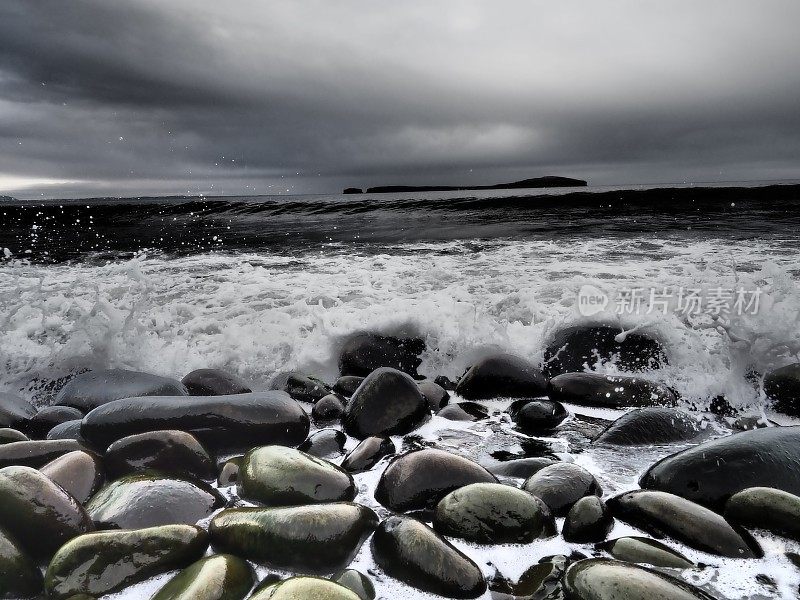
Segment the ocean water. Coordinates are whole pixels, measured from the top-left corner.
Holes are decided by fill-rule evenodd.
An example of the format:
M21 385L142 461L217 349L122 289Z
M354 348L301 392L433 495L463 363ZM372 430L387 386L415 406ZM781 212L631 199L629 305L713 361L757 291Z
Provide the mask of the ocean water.
M423 337L427 344L420 373L457 378L474 359L500 349L541 361L547 340L561 327L580 322L604 322L656 336L664 345L670 364L642 376L671 385L689 406L702 409L720 395L746 413L774 417L761 390L761 375L800 357L800 185L697 188L560 190L389 195L243 198L99 199L84 201L28 201L0 206L0 389L20 392L45 405L56 389L48 383L79 369L115 366L179 377L198 367L228 368L260 388L279 370L300 369L334 381L338 349L344 338L359 330ZM726 561L682 549L691 557L713 566L710 571L683 573L729 598L795 597L800 575L780 554L792 544L766 535L759 537L769 554L763 561ZM685 315L672 304L665 310L625 312L614 302L628 290L700 290L704 298L721 289L759 293L757 311ZM658 458L677 450L674 446L623 456L590 449L575 453L563 439L552 441L598 476L609 492L635 488L638 474ZM489 561L512 577L539 557L566 549L564 541L490 550L457 543L490 572ZM489 424L459 425L436 418L423 434L441 442L442 432L462 427L461 436L487 436ZM606 309L589 316L579 311L578 296L584 285L601 291L610 299ZM377 470L359 477L360 499L369 505ZM156 584L150 581L119 596L145 599ZM396 585L387 578L377 581L382 598L397 597ZM758 574L768 574L778 582L775 590L755 581ZM356 565L373 569L366 545ZM596 367L613 373L614 363ZM619 523L612 536L628 530ZM408 599L429 596L403 592Z

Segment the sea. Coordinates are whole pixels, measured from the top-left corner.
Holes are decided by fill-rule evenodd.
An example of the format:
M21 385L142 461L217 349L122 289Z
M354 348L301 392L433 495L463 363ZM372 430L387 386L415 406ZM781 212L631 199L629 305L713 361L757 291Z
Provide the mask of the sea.
M423 338L426 343L420 374L457 379L474 360L501 349L541 362L549 337L571 324L604 323L656 337L665 348L669 364L641 376L670 385L689 409L704 412L714 398L723 397L743 414L786 422L770 410L762 389L763 374L800 358L800 181L349 195L59 199L7 201L0 204L0 390L21 393L41 406L51 402L59 382L79 370L118 367L178 377L203 366L228 369L262 389L279 370L301 370L331 382L336 379L338 348L357 330ZM760 533L768 557L757 561L723 559L680 548L710 568L680 575L724 598L797 597L800 571L782 556L794 543ZM635 488L639 472L677 448L651 448L621 455L590 448L574 449L564 439L553 439L558 450L596 473L608 494ZM496 548L456 543L488 571L499 569L512 578L541 556L577 549L562 540ZM487 425L454 423L435 417L420 434L434 440L491 435ZM356 563L375 574L379 597L397 598L399 585L376 571L365 546ZM369 504L379 470L358 477L361 501ZM162 578L121 594L119 598L147 598ZM585 367L616 373L614 362ZM612 537L632 531L618 523ZM404 598L431 598L405 589ZM726 426L710 419L722 436Z

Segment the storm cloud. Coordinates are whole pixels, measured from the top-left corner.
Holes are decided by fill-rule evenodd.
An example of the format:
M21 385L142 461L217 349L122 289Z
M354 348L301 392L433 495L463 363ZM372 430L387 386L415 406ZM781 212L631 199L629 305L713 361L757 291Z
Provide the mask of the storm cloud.
M434 183L486 183L549 174L582 177L595 184L800 178L800 45L796 31L800 10L797 0L754 2L748 0L563 2L465 0L384 2L312 0L261 1L157 0L4 0L0 5L0 190L24 197L193 193L217 194L330 192L351 185Z

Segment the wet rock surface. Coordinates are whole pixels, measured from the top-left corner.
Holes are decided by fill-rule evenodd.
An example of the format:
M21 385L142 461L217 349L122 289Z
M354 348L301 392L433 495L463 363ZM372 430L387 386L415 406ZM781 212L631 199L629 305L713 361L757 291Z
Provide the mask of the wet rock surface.
M69 381L59 392L55 400L54 405L74 407L85 413L111 401L126 398L145 396L186 396L187 390L178 380L146 373L116 369L83 372Z
M294 399L298 401L313 404L328 394L330 390L326 383L316 378L300 372L293 371L289 372L280 373L274 377L270 383L270 389L283 391L287 393Z
M602 496L602 489L594 476L585 469L572 463L558 463L539 470L526 481L523 486L524 490L540 498L551 510L555 516L565 516L572 506L580 499L587 496Z
M703 433L703 429L697 420L684 412L673 408L657 407L649 407L630 411L612 423L594 442L601 444L627 446L671 443L695 439Z
M69 493L80 503L84 503L99 490L105 478L103 465L100 459L94 455L78 450L63 455L48 463L38 470Z
M372 550L376 563L389 575L421 590L451 598L475 598L483 594L487 587L485 578L479 567L468 557L426 525L409 517L393 516L382 522L374 534L372 541Z
M34 560L29 557L18 542L7 533L0 528L0 598L26 598L36 596L43 588L42 576Z
M104 463L110 477L118 477L131 473L149 470L206 480L214 479L218 473L212 458L195 437L183 431L168 430L166 431L155 431L137 434L120 439L109 446L104 457Z
M671 406L678 402L673 392L665 386L637 377L591 373L566 373L552 378L548 385L548 395L553 400L561 402L591 407L617 408L651 406Z
M314 577L293 577L282 581L273 583L251 596L250 600L308 600L312 599L329 600L366 600L346 587L330 580Z
M323 574L340 570L348 566L364 542L378 524L378 517L371 509L352 503L334 503L294 507L226 509L213 518L209 529L214 547L221 552L228 552L274 568L290 570L299 573Z
M344 429L348 434L360 439L378 435L400 435L412 432L431 417L426 400L411 377L395 369L384 367L370 373L355 392L346 408L343 420Z
M496 354L482 359L474 364L470 368L459 381L456 388L456 393L463 398L470 400L488 399L505 397L512 398L532 398L545 395L547 391L547 381L539 368L528 360L520 357L508 354Z
M766 394L773 402L773 407L782 413L793 416L800 416L800 363L795 363L775 370L767 374L764 379L764 390Z
M0 392L0 427L9 427L17 429L23 429L29 420L35 415L37 411L33 404L16 394L5 392Z
M320 423L340 420L345 412L345 405L341 398L336 394L327 394L315 403L312 409L311 415L314 421Z
M436 413L438 417L444 418L449 420L458 421L469 421L473 422L482 420L488 418L488 409L484 406L474 402L467 401L449 404Z
M428 379L417 382L420 391L426 399L430 410L435 413L447 405L451 396L448 391L437 383Z
M600 544L598 548L606 551L613 557L619 560L632 563L638 563L660 567L682 569L695 567L694 563L680 553L663 543L653 539L635 536L623 537Z
M232 373L218 369L198 369L191 372L184 377L181 382L186 388L189 394L195 396L205 396L226 395L246 393L252 392L248 384Z
M376 592L372 582L368 576L354 569L347 569L333 576L332 580L354 592L361 600L372 600L376 597Z
M568 417L568 413L566 409L560 402L544 399L526 401L518 401L512 404L508 411L516 425L521 431L533 435L544 434L554 429Z
M30 441L30 439L22 432L12 428L0 428L0 445L14 442L23 441Z
M125 476L109 483L87 502L86 510L99 529L134 529L173 524L194 524L210 515L225 504L224 498L214 489L199 481L193 481L151 472Z
M26 430L30 436L36 439L44 438L53 427L72 421L83 419L84 413L72 407L64 406L48 406L40 409L26 424Z
M339 430L329 428L320 430L309 436L297 449L319 458L328 458L337 457L343 454L347 436Z
M255 581L254 569L244 560L235 556L222 554L210 556L197 561L177 574L153 596L151 600L243 600L252 588Z
M613 518L610 514L604 502L596 496L587 496L578 500L571 508L567 514L563 528L562 535L566 541L579 543L599 542L605 540L613 525Z
M341 465L342 468L351 473L357 473L369 470L384 458L395 454L397 450L393 442L389 437L381 436L372 436L363 440L350 452L345 457Z
M80 443L74 440L37 440L29 441L12 442L0 445L0 468L8 466L27 466L38 468L60 456L69 452L83 449Z
M733 495L726 503L723 516L729 521L747 528L763 529L795 540L800 541L800 497L779 489L762 487L744 489Z
M338 378L332 387L332 391L345 397L350 397L364 380L364 377L351 375L346 375Z

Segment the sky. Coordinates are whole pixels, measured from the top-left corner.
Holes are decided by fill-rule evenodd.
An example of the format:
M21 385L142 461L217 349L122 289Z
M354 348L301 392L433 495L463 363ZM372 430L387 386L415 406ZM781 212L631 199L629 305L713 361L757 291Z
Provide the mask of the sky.
M800 3L796 0L705 0L443 1L259 0L1 0L0 5L0 193L22 197L65 197L187 194L222 195L337 192L344 187L397 184L487 184L545 175L576 176L596 185L800 179Z

